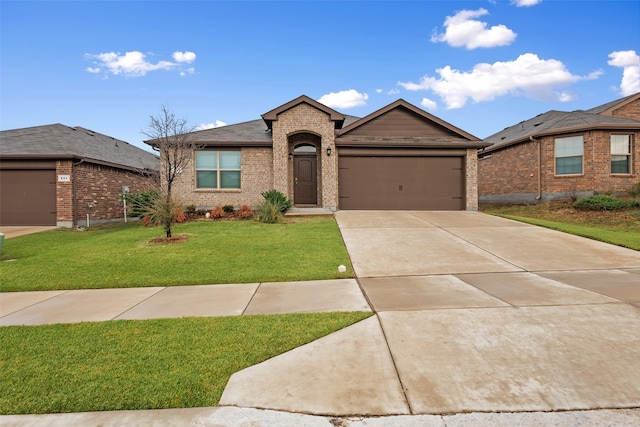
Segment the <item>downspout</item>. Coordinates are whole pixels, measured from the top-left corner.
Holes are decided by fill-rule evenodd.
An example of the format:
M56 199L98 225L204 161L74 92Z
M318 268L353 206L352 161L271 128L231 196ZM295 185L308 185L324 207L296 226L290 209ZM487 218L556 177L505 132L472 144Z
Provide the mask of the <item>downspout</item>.
M536 139L532 136L529 136L530 141L539 143L538 144L538 160L537 183L537 189L538 187L537 195L535 199L539 201L540 199L541 201L542 183L542 177L541 179L542 171L542 163L541 165L542 160L541 141Z
M77 227L78 205L77 199L76 170L76 166L77 166L85 162L85 159L81 159L78 163L72 163L72 201L73 211L72 226L73 228Z

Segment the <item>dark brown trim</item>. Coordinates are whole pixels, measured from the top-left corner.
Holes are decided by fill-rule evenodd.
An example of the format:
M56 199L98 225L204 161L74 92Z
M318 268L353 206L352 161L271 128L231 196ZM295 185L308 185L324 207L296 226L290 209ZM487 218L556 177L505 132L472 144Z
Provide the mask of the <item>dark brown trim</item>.
M335 138L335 143L337 147L342 147L395 148L458 148L462 149L471 148L482 148L490 146L490 143L481 141L469 141L465 140L453 141L410 139L399 139L373 140L355 140L345 137Z
M437 156L466 156L466 149L420 149L386 148L355 148L351 147L345 148L343 147L338 149L338 156L358 156L401 157L399 156L410 157Z

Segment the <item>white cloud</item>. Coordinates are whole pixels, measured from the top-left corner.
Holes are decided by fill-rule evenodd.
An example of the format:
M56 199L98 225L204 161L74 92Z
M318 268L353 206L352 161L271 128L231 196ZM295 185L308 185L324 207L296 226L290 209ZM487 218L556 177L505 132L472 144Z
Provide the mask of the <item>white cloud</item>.
M400 93L400 91L399 90L394 88L394 89L389 90L387 93L389 95L396 95Z
M374 90L379 94L383 92L383 89L378 89Z
M511 0L512 1L510 2L518 7L528 7L536 5L542 2L542 0Z
M444 23L445 33L435 34L431 37L431 42L445 42L454 47L465 47L470 50L478 48L487 48L508 45L512 43L518 35L504 25L498 25L487 28L488 23L473 19L488 14L487 9L481 8L477 10L463 10L458 12L453 16L447 16Z
M346 109L365 105L369 97L366 93L360 93L353 89L342 91L336 93L332 92L324 95L317 101L332 108L337 108Z
M434 101L427 98L423 98L421 102L421 105L427 109L431 111L433 111L437 109L437 103Z
M400 86L412 91L425 90L431 90L439 95L445 102L448 109L463 108L469 98L476 102L489 101L508 94L517 95L523 95L534 98L563 101L571 98L565 93L556 93L555 88L565 86L581 80L594 79L600 75L601 71L594 72L585 77L577 76L570 73L562 62L553 59L547 60L541 59L535 54L527 53L518 57L515 61L497 62L493 64L481 63L474 66L471 72L463 72L453 69L449 66L436 70L440 77L423 76L418 83L408 82L399 82Z
M224 122L216 119L215 123L204 123L199 125L195 127L195 130L205 130L225 126L228 124Z
M184 71L181 71L180 74L181 76L185 76L190 74L194 74L195 72L195 68L191 67Z
M126 77L141 77L152 71L161 70L169 70L182 67L180 64L184 62L189 63L195 60L195 55L191 52L178 52L174 53L174 58L179 62L161 61L155 63L149 62L146 55L139 51L130 51L123 55L118 52L111 52L96 54L85 54L85 58L93 60L96 67L88 67L87 71L91 73L97 73L101 71L115 75L122 75Z
M188 51L184 52L180 52L178 51L173 53L173 57L176 62L183 63L192 63L196 58L196 54L193 52Z
M629 50L627 51L615 51L608 55L611 58L608 62L609 65L623 68L623 74L620 86L621 94L625 96L631 95L640 92L640 57L635 50Z

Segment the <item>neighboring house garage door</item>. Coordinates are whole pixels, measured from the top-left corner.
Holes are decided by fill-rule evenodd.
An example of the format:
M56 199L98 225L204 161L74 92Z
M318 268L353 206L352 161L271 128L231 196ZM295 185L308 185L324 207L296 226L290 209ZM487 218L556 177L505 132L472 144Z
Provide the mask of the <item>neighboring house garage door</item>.
M56 225L56 170L17 170L5 169L0 171L0 223L5 226L14 225Z
M356 210L465 210L465 158L461 156L423 156L419 157L391 156L374 156L342 155L339 158L339 208L345 210L351 209Z

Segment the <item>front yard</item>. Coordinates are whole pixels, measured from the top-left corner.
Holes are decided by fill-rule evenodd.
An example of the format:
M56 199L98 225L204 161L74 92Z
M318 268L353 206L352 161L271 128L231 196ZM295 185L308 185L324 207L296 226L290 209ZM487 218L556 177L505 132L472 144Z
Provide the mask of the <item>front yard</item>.
M150 240L163 234L162 227L147 228L138 223L93 227L85 231L61 229L5 240L0 265L0 292L17 291L160 286L281 281L315 280L354 277L350 261L337 225L332 217L297 217L278 224L265 224L255 221L199 221L174 225L174 234L187 234L187 242L164 244L150 244ZM337 267L341 264L347 266L347 272L339 273Z

